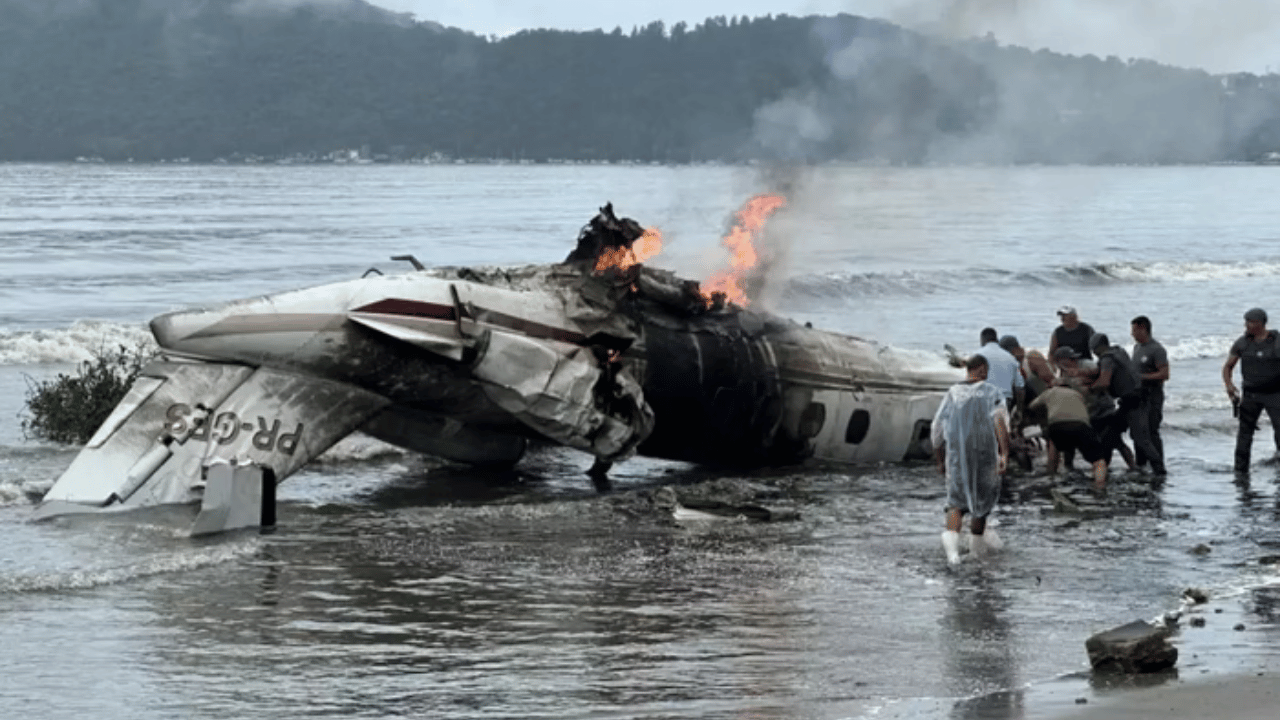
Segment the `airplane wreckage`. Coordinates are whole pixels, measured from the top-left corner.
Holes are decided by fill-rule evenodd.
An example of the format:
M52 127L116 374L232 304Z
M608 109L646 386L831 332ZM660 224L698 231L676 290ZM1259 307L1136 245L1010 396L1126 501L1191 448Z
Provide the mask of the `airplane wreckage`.
M811 459L856 463L930 457L929 426L945 388L961 378L946 366L917 371L899 351L862 339L812 328L733 302L737 287L715 292L644 264L656 235L606 207L582 230L575 249L563 263L513 268L425 268L409 255L414 270L393 276L371 269L363 278L160 315L149 323L162 354L142 370L131 389L38 505L36 518L169 504L201 504L192 534L274 523L275 485L355 430L397 446L463 463L507 467L519 461L531 439L563 444L596 456L595 474L634 454L727 467L791 464Z

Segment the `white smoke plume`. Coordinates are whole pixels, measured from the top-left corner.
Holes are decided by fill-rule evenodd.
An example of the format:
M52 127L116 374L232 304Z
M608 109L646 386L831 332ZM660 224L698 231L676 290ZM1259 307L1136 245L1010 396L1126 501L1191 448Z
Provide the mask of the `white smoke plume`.
M1216 73L1280 71L1280 43L1274 42L1280 26L1280 13L1274 0L881 0L883 17L905 26L955 38L980 37L991 33L999 42L1071 54L1147 59L1180 67L1201 68Z

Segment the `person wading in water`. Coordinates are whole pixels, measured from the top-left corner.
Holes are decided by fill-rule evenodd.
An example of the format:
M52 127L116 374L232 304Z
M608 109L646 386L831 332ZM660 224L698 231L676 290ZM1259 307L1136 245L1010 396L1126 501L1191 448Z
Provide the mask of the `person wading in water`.
M1252 308L1244 314L1245 332L1231 347L1222 372L1226 391L1238 414L1239 422L1234 459L1234 469L1237 474L1249 473L1252 440L1261 412L1265 409L1272 424L1277 452L1280 456L1280 347L1276 331L1267 331L1267 314L1262 308ZM1241 364L1243 396L1237 389L1232 380L1233 370L1237 363Z

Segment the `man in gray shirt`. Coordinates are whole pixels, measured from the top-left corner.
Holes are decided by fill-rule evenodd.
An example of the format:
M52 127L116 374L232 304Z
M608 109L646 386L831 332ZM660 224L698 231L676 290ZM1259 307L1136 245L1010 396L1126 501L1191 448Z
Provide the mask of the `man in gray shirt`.
M1227 393L1238 413L1239 421L1234 459L1234 470L1240 474L1248 474L1252 441L1261 412L1265 409L1272 424L1277 452L1280 456L1280 342L1275 331L1266 329L1267 315L1262 308L1252 308L1244 314L1245 334L1235 341L1224 364L1222 374ZM1238 362L1242 365L1243 396L1236 388L1232 380L1233 369Z
M1170 371L1167 352L1163 345L1151 336L1151 320L1145 316L1137 316L1131 322L1131 334L1135 342L1132 355L1132 361L1141 381L1142 391L1147 408L1148 437L1164 459L1163 445L1159 430L1162 423L1164 400L1164 384L1169 378ZM1140 447L1135 447L1136 463L1140 467L1151 461Z

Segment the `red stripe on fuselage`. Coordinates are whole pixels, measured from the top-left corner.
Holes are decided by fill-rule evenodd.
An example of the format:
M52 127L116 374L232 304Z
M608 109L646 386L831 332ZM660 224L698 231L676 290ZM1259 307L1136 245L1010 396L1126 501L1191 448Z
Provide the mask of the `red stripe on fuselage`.
M463 317L515 331L535 338L555 340L568 343L582 345L586 343L586 336L580 333L535 322L496 311L473 306L474 316L463 307ZM450 321L455 321L457 317L454 306L395 298L388 298L354 309L355 312L421 317Z
M454 306L408 300L391 298L382 300L354 309L355 312L373 313L431 318L451 321L456 319Z

